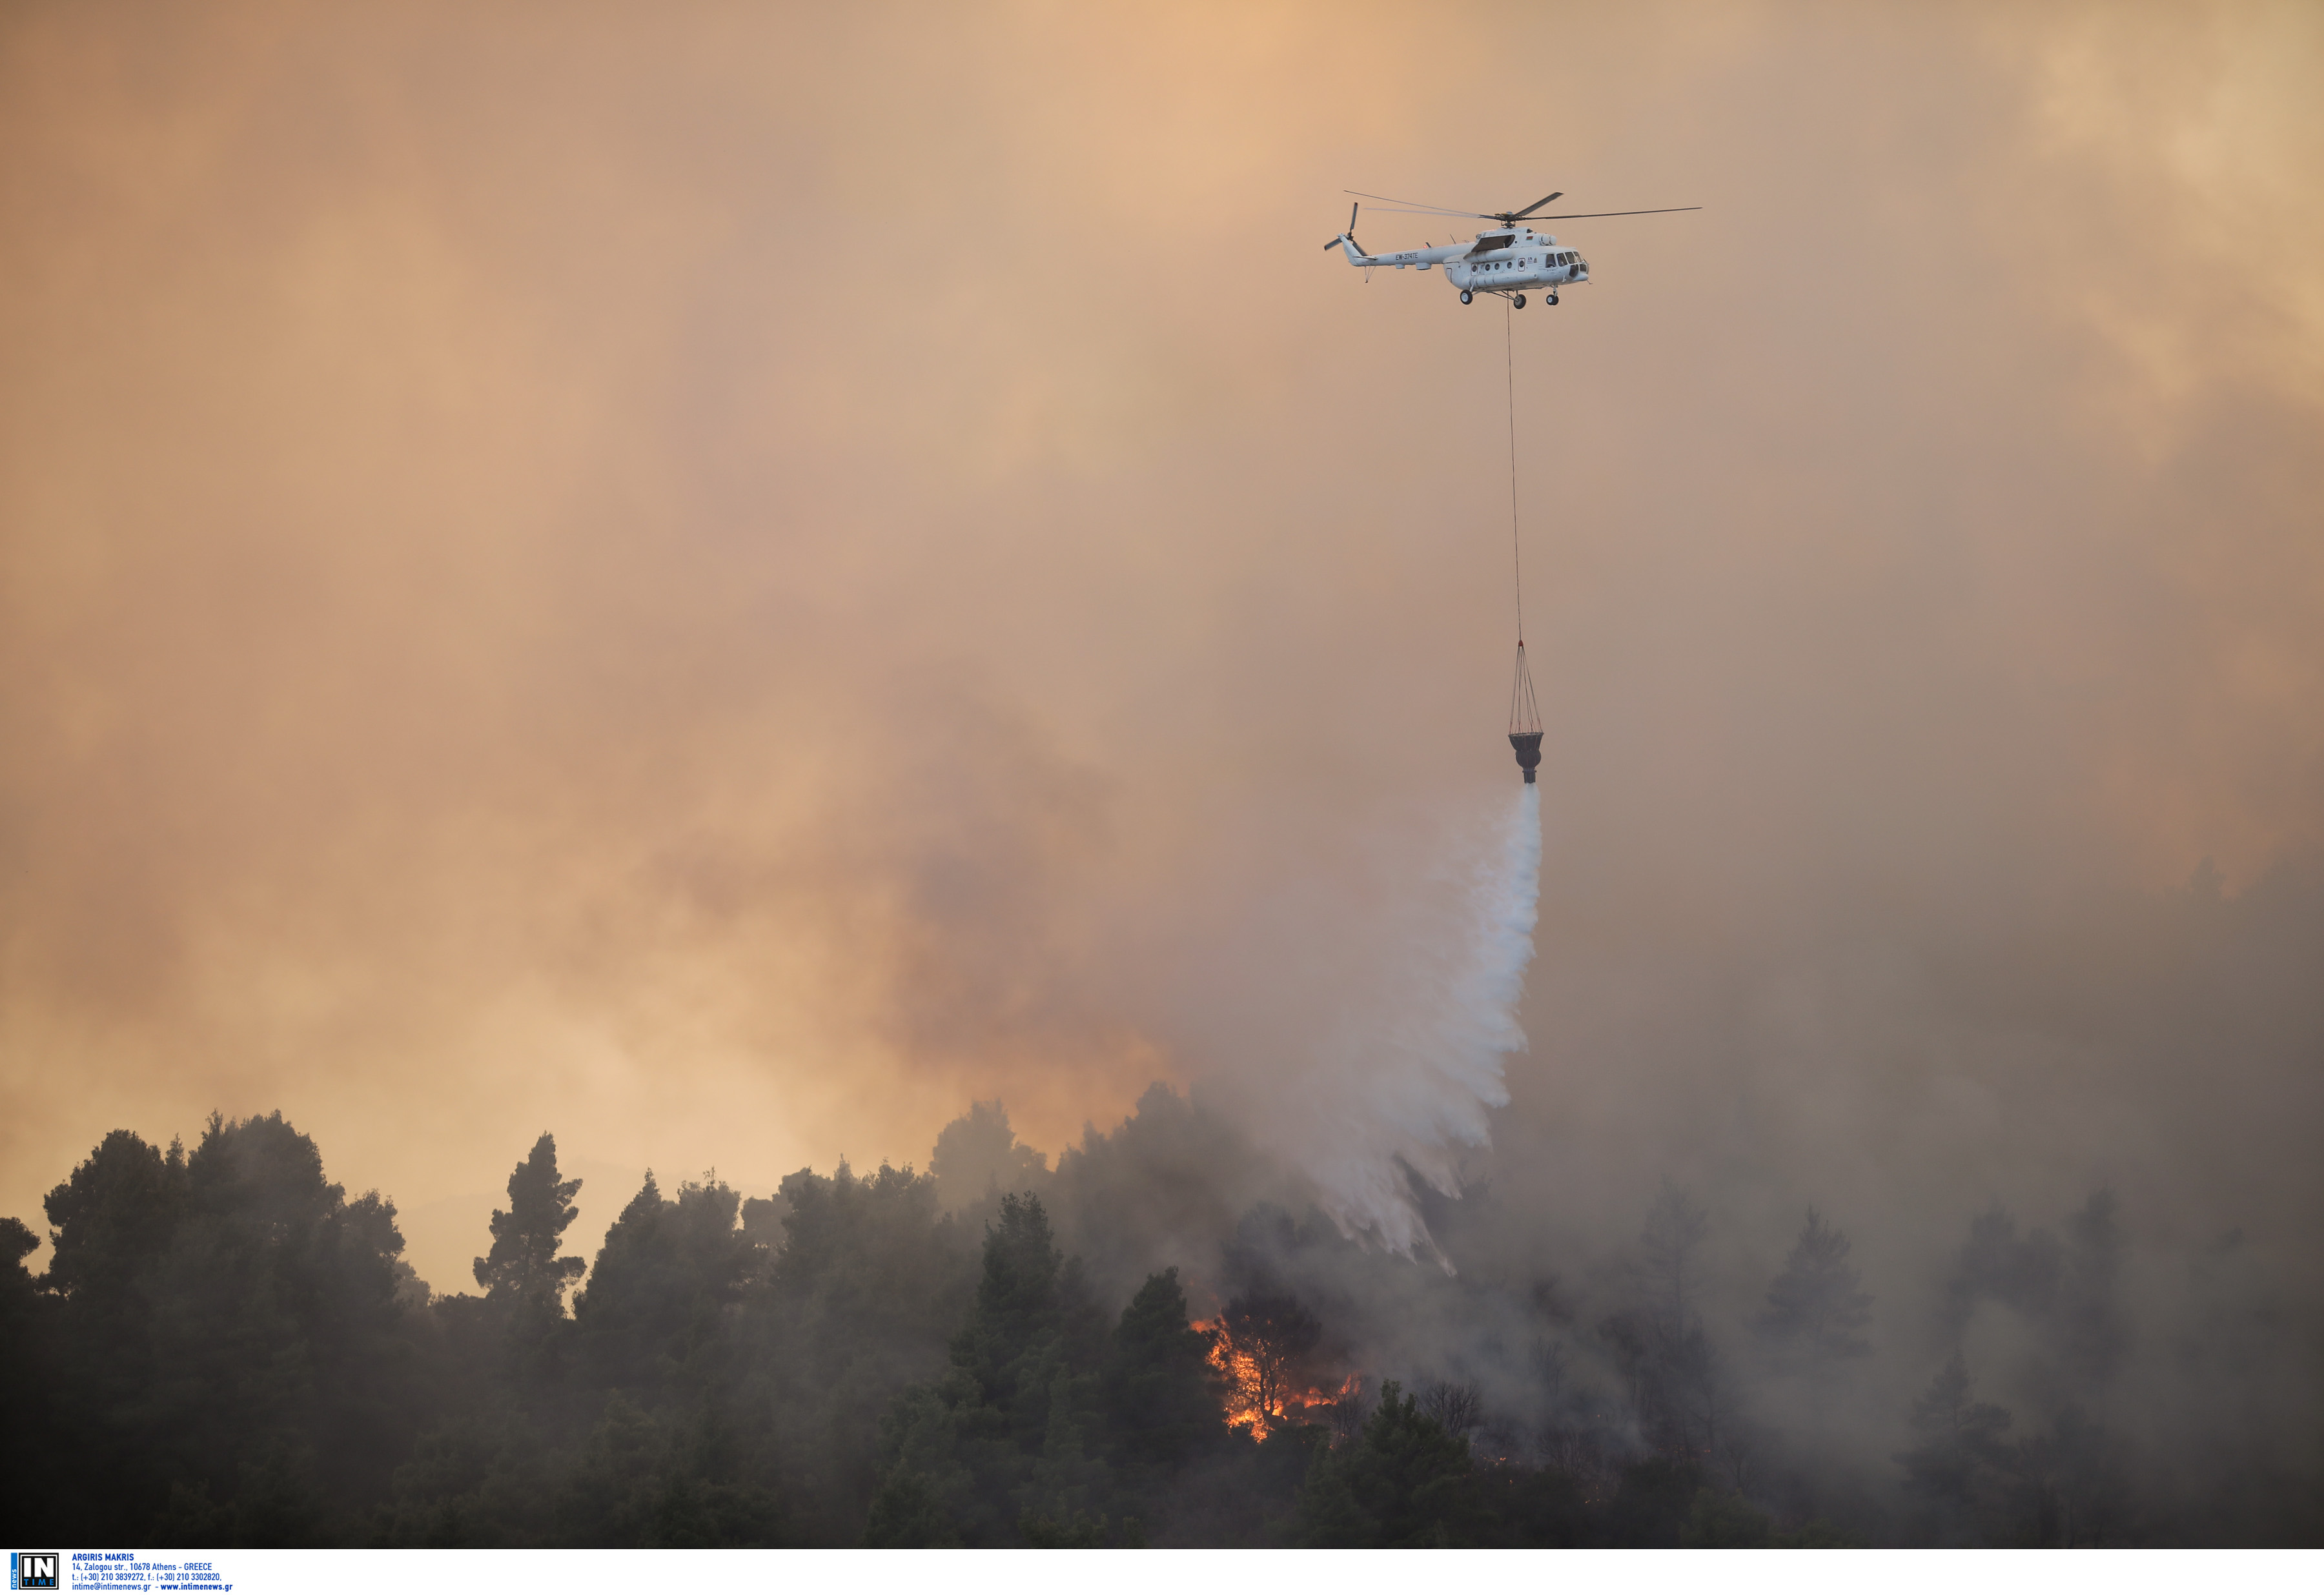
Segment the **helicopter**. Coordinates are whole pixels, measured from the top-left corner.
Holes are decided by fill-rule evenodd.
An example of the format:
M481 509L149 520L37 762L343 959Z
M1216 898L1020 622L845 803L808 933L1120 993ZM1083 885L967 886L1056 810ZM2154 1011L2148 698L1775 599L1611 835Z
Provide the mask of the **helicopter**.
M1480 214L1343 189L1355 197L1348 229L1326 243L1323 250L1341 248L1351 264L1367 269L1383 266L1426 271L1441 263L1464 306L1480 293L1504 297L1515 308L1525 308L1528 288L1542 290L1548 305L1559 304L1558 288L1590 281L1590 265L1579 251L1559 247L1557 237L1535 230L1531 221L1597 218L1699 210L1699 206L1609 213L1583 213L1536 216L1543 207L1563 197L1557 190L1518 211ZM1497 222L1500 230L1481 232L1471 241L1377 255L1365 254L1352 234L1362 198L1373 198L1397 214L1415 214Z

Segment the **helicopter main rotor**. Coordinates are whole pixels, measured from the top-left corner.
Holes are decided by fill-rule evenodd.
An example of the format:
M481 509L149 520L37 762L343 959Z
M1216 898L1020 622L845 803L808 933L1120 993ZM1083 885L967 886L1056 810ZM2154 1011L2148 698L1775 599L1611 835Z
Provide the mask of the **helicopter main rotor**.
M1397 214L1416 214L1495 221L1506 226L1514 226L1522 221L1537 221L1598 218L1698 210L1703 207L1695 206L1605 213L1563 213L1539 216L1540 207L1562 197L1563 191L1554 192L1518 211L1494 213L1474 212L1403 200L1351 190L1342 190L1359 198L1371 198Z

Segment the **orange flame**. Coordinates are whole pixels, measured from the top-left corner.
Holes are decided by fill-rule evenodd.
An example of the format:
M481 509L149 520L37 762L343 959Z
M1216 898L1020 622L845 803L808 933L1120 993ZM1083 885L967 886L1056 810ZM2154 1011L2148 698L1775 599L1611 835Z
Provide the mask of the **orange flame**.
M1195 1323L1191 1326L1212 1335L1211 1363L1225 1378L1225 1411L1230 1425L1248 1430L1254 1440L1262 1441L1277 1429L1306 1422L1310 1412L1358 1397L1362 1387L1362 1375L1351 1372L1334 1389L1313 1386L1300 1391L1282 1391L1269 1401L1258 1362L1247 1352L1235 1348L1222 1319Z

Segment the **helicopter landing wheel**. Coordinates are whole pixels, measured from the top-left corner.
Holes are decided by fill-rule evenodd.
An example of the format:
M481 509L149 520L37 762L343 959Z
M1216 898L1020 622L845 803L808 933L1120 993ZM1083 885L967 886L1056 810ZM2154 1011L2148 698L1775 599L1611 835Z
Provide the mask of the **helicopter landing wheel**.
M1462 290L1459 295L1460 302L1465 305L1472 302L1473 296L1471 290Z
M1512 303L1514 308L1524 308L1526 302L1526 296L1522 293L1517 293L1513 298Z
M1550 305L1554 306L1559 303L1559 297L1554 292L1547 297L1546 302Z

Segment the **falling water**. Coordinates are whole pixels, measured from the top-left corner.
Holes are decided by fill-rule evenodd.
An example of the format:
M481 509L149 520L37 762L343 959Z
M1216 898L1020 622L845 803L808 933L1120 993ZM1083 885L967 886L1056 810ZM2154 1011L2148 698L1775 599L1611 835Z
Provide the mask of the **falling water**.
M1507 1104L1504 1057L1528 1045L1517 1014L1533 948L1542 845L1538 785L1523 785L1505 815L1476 836L1443 897L1400 931L1395 970L1365 1000L1351 1005L1327 1038L1312 1076L1321 1104L1296 1149L1326 1208L1343 1229L1403 1253L1427 1247L1431 1238L1411 1199L1403 1165L1442 1191L1454 1190L1462 1152L1488 1144L1489 1110Z

